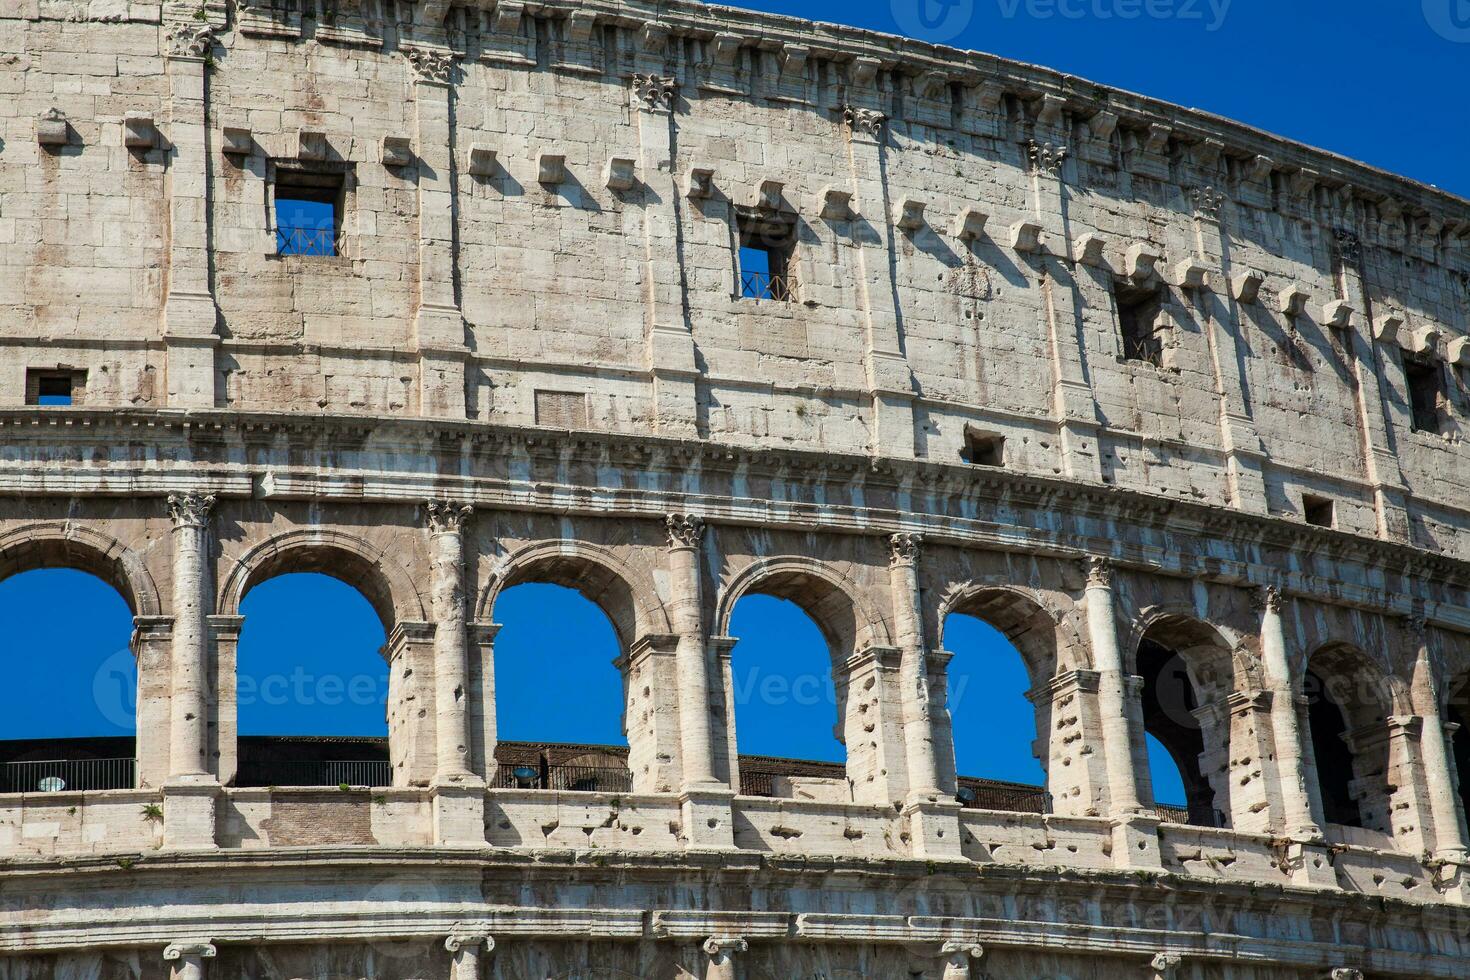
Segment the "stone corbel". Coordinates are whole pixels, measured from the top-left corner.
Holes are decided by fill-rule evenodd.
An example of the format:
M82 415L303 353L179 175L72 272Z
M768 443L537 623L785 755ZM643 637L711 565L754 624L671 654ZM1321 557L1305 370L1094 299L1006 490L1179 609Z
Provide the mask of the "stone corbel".
M37 143L44 147L58 147L66 145L69 141L70 131L70 126L65 115L58 109L53 107L38 117L36 125L36 135Z
M222 153L227 156L240 157L253 155L255 145L252 132L249 128L225 126L222 132Z
M926 202L905 196L899 200L895 209L894 222L899 229L912 234L916 232L925 225L924 211L926 207Z
M1373 335L1376 340L1383 343L1396 345L1401 343L1401 334L1406 322L1403 316L1393 311L1388 311L1378 316L1373 325Z
M467 170L471 175L482 178L487 178L493 176L497 169L497 151L484 144L472 144L469 150Z
M784 193L784 182L769 179L761 181L754 190L750 202L751 207L764 212L773 212L785 210Z
M1052 94L1042 95L1038 104L1036 114L1036 125L1045 128L1058 129L1063 127L1066 102L1062 97Z
M158 144L159 134L152 117L144 112L131 112L125 115L123 122L123 145L129 149L140 150L151 150Z
M1257 155L1251 160L1247 174L1247 179L1255 183L1268 184L1272 173L1275 168L1275 161L1271 157L1264 155Z
M913 88L916 95L921 99L932 101L936 101L948 93L949 83L949 75L943 71L935 70L930 70L917 75L913 81Z
M983 237L985 225L988 219L988 214L974 208L962 208L952 223L951 234L961 241L969 242L978 240Z
M1148 131L1141 144L1142 151L1150 155L1159 156L1163 155L1167 147L1169 140L1173 134L1173 128L1160 122L1149 125Z
M1355 311L1351 303L1344 300L1333 300L1324 305L1322 315L1324 324L1331 327L1342 328L1351 326Z
M1178 263L1173 270L1173 284L1181 288L1189 290L1204 290L1208 288L1208 268L1197 259L1189 258Z
M1091 267L1110 270L1111 267L1106 257L1106 252L1110 246L1110 240L1105 236L1096 232L1089 232L1079 237L1074 243L1074 252L1077 262Z
M491 19L490 32L482 40L482 60L494 63L518 65L535 64L529 48L535 42L521 31L525 9L520 0L498 0Z
M1441 334L1437 328L1430 326L1416 328L1411 331L1400 333L1400 343L1403 348L1413 354L1434 356Z
M795 44L784 44L780 50L777 57L782 80L788 82L805 83L805 67L810 55L810 49L807 45Z
M1161 256L1153 246L1145 243L1135 243L1127 250L1125 262L1125 274L1130 278L1136 281L1142 281L1150 278L1156 273L1155 266Z
M1470 367L1470 337L1461 336L1448 342L1446 360L1452 365L1460 367Z
M869 56L860 56L855 58L850 62L848 70L849 85L855 90L866 90L874 84L878 70L881 68L881 62L876 58Z
M708 199L712 197L714 193L713 176L715 171L712 167L702 166L691 166L686 172L683 183L684 194L688 199L699 200Z
M1088 126L1092 139L1099 143L1109 143L1117 129L1119 118L1112 110L1103 109L1094 114L1088 121Z
M1224 148L1223 142L1213 138L1207 138L1191 146L1191 158L1197 170L1205 174L1213 174L1219 170L1220 162Z
M543 153L538 158L538 165L537 182L546 186L557 186L565 182L567 175L564 155Z
M410 139L405 137L386 136L382 138L381 149L381 162L385 167L394 168L403 168L412 164L415 157Z
M297 160L316 162L326 160L329 147L324 133L298 129L296 143L297 147L296 156Z
M733 68L742 46L742 38L738 35L731 33L719 33L708 44L708 50L715 65L728 69Z
M1236 275L1232 278L1231 287L1233 297L1240 303L1249 305L1257 303L1265 278L1262 273L1252 270L1247 270Z
M637 185L636 160L631 157L614 156L610 158L605 165L603 173L603 182L608 189L619 192L629 191Z
M1298 283L1293 283L1286 286L1278 295L1277 310L1284 315L1291 316L1298 316L1304 311L1309 295L1305 287Z
M1042 242L1043 228L1041 224L1032 220L1023 220L1013 224L1010 229L1010 245L1013 250L1025 254L1034 254L1042 251Z
M830 222L843 222L852 220L856 215L852 206L852 193L846 190L827 186L819 190L817 206L820 217Z

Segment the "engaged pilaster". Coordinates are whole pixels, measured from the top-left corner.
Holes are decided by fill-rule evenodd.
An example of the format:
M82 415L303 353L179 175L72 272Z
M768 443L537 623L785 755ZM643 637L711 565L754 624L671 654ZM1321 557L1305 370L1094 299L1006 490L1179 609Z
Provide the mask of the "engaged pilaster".
M936 799L940 793L934 736L933 715L925 652L917 566L924 537L916 533L898 533L890 536L890 577L896 637L901 653L900 679L903 728L909 779L909 799Z
M1411 689L1411 699L1415 711L1423 720L1421 739L1421 755L1433 827L1433 858L1453 869L1447 878L1456 884L1451 893L1463 900L1467 897L1462 881L1467 863L1465 827L1450 766L1446 732L1440 705L1440 683L1425 620L1416 616L1407 621L1408 632L1416 647L1416 657Z
M165 298L163 331L166 348L167 405L178 409L215 406L215 352L220 339L216 332L216 307L209 272L209 157L207 145L205 83L207 60L220 26L208 20L189 20L164 25L164 53L169 86L169 159L166 175L169 214L168 291Z
M169 495L168 506L173 523L173 607L174 619L171 650L170 741L170 779L207 780L209 771L206 757L208 710L208 682L206 605L208 601L206 565L210 513L216 500L214 495L191 492Z

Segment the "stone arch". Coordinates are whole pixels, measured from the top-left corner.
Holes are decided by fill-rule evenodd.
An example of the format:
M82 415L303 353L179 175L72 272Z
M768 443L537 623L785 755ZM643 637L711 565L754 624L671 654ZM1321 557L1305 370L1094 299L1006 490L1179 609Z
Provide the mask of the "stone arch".
M625 561L607 549L584 541L558 539L527 545L506 556L498 565L491 579L479 596L475 613L477 619L486 622L493 621L494 606L501 593L517 585L534 581L558 585L576 590L601 609L612 623L623 652L627 652L642 636L667 635L673 632L667 612L660 600L651 575Z
M161 600L154 580L140 555L115 538L69 521L24 524L0 536L0 580L31 570L51 568L71 568L89 573L109 584L124 598L136 618L162 615Z
M302 528L275 535L249 549L235 561L225 577L218 606L221 615L236 616L248 591L262 582L282 574L315 572L331 576L358 590L369 601L382 622L385 633L391 635L395 625L405 622L418 622L427 620L425 604L410 570L384 552L356 536L332 529Z
M801 556L775 556L757 560L733 576L719 595L714 619L719 635L729 635L731 618L736 604L746 594L763 594L792 601L811 617L826 638L834 660L841 660L855 652L875 647L891 646L891 638L886 619L855 582L837 569L817 560Z
M1312 772L1308 777L1318 792L1324 821L1392 833L1393 790L1389 774L1392 763L1390 721L1395 714L1410 714L1407 688L1366 651L1352 643L1333 640L1314 648L1307 658L1302 692L1307 701L1307 728Z
M966 583L948 589L939 604L937 646L945 648L944 630L947 618L952 614L968 615L985 621L1002 633L1020 653L1027 670L1032 687L1045 683L1061 671L1084 668L1090 663L1090 654L1080 636L1067 629L1062 620L1034 590L1008 584Z

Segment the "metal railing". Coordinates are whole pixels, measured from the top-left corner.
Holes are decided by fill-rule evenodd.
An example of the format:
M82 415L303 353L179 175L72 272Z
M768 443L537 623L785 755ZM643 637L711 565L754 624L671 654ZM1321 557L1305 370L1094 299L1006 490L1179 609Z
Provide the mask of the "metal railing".
M631 792L631 774L626 768L561 765L538 766L534 764L519 765L502 763L497 766L496 774L491 784L492 788L508 788L616 793Z
M963 808L1021 813L1044 814L1052 812L1050 795L1044 788L1023 785L961 778L955 796Z
M353 786L386 787L392 784L390 763L386 760L295 760L291 761L242 761L236 780L236 785L250 787L274 786L279 787Z
M340 254L340 233L332 227L304 226L278 226L276 230L277 252L281 255L334 256Z
M791 300L791 284L789 276L777 273L750 272L741 274L741 298L748 298L787 301Z
M0 793L22 793L130 789L135 787L136 762L130 758L62 760L9 762L0 764Z

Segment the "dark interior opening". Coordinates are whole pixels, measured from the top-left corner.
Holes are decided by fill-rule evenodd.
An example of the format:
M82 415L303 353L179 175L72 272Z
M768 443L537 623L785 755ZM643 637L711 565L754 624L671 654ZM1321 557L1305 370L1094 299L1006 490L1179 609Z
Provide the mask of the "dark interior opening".
M1181 775L1185 791L1190 824L1214 827L1225 826L1225 817L1214 807L1214 793L1201 771L1200 757L1204 751L1203 734L1193 712L1198 706L1197 697L1182 658L1173 650L1149 639L1143 639L1138 650L1137 669L1144 682L1142 701L1144 727L1169 753Z
M1327 822L1362 828L1363 822L1358 802L1351 796L1350 787L1354 772L1352 751L1343 737L1348 729L1343 711L1332 699L1321 678L1309 669L1304 679L1303 692L1308 700L1308 717L1324 817Z
M1158 366L1162 365L1162 339L1156 330L1158 317L1163 308L1163 298L1161 289L1140 287L1125 283L1117 283L1114 288L1124 359L1142 361Z

